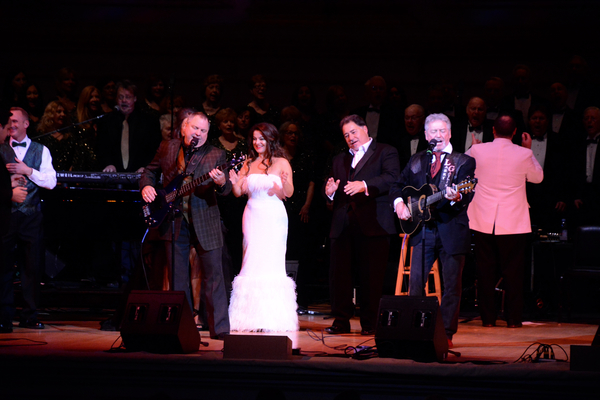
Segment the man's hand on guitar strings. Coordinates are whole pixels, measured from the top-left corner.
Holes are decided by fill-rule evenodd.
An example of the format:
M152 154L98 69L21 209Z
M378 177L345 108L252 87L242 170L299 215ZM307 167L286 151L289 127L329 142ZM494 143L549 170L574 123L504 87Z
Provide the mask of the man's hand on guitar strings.
M156 192L155 188L149 185L143 188L141 193L142 197L145 202L149 203L153 202L156 196Z
M446 189L445 198L451 201L457 202L461 200L461 194L458 192L452 187L448 186Z
M399 219L405 220L409 220L412 217L409 209L403 201L401 201L396 204L396 213Z

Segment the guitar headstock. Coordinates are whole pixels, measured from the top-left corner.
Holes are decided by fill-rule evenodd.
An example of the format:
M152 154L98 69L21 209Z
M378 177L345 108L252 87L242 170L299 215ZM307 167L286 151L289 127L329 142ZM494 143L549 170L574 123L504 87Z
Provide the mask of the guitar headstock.
M474 190L475 187L477 183L477 178L467 178L456 185L456 190L461 193L469 193Z
M238 172L241 167L246 159L246 155L242 154L238 156L234 153L233 156L229 163L229 167L237 172Z

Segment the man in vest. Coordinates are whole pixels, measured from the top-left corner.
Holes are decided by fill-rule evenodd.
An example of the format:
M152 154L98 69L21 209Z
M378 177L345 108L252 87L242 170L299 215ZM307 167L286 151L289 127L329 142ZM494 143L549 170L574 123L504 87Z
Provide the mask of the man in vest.
M40 204L40 188L53 189L56 185L56 173L52 166L52 159L48 148L31 140L27 135L27 128L29 124L29 115L23 108L13 107L7 127L9 138L8 142L0 144L0 156L8 171L13 175L17 174L28 192L25 201L21 203L13 203L9 231L2 238L5 254L0 273L0 323L2 327L2 333L12 332L12 320L15 314L13 287L14 266L16 262L21 270L21 280L23 299L23 307L20 317L20 327L35 329L43 329L45 325L37 319L37 309L43 265L40 259L43 244L42 215ZM17 248L22 249L23 259L17 261L15 257Z

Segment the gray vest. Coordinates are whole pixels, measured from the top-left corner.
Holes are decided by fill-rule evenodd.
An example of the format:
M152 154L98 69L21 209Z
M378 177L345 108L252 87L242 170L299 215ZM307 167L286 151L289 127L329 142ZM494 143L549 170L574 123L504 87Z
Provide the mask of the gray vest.
M27 182L26 186L28 193L24 203L12 203L12 212L20 211L27 215L30 215L37 211L40 211L40 198L39 187L28 178L26 178ZM23 160L26 165L34 169L39 170L41 164L44 145L32 141ZM5 163L15 163L15 153L8 143L0 145L0 153Z

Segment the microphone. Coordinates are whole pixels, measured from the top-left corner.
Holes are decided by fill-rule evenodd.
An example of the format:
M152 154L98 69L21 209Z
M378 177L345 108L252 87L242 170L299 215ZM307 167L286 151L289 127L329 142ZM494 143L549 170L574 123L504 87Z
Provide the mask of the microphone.
M121 108L117 105L115 105L114 108L116 111L121 111Z
M433 155L433 150L439 142L438 140L434 139L432 139L429 143L427 150L427 154L431 155L432 153Z
M189 155L196 151L197 149L196 145L197 146L199 139L197 138L193 138L190 143L186 150L186 154Z

